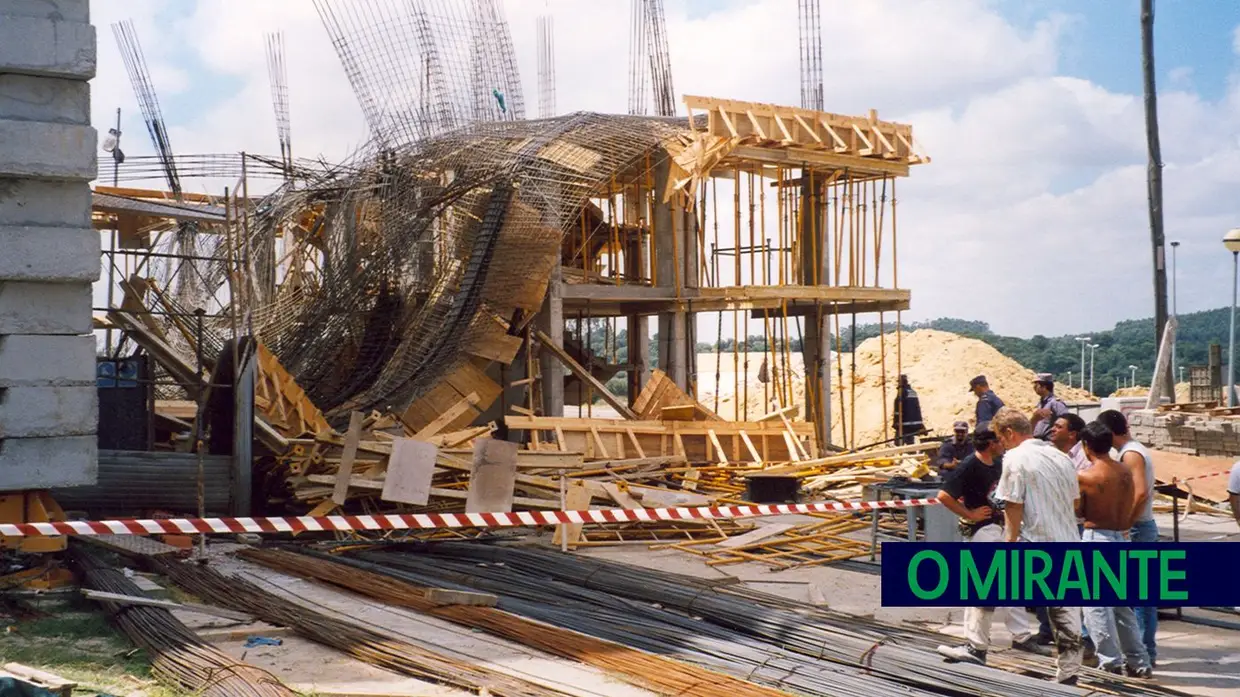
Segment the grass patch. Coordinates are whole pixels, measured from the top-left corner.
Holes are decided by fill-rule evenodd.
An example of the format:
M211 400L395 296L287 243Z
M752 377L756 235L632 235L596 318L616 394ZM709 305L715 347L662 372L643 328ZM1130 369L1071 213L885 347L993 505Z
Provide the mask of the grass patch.
M62 601L38 602L38 609L46 615L11 624L6 632L0 636L0 657L5 662L15 662L53 673L80 684L79 692L106 692L116 695L128 695L138 690L150 697L172 697L178 693L155 681L151 673L149 658L143 650L135 648L124 635L110 625L103 614L87 605Z

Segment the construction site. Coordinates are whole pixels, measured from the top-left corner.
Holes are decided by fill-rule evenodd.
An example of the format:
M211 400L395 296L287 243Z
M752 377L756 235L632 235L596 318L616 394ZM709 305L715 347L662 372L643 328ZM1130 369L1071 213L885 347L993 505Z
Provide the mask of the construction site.
M1029 414L1038 406L1034 371L978 340L930 329L903 331L915 290L901 284L900 223L918 211L900 206L900 183L935 165L909 124L826 109L819 0L797 0L800 36L771 49L801 52L801 102L793 106L675 92L662 0L630 0L628 114L556 111L554 16L538 17L538 109L528 109L503 0L312 0L368 127L365 145L339 163L294 149L288 74L282 33L264 37L277 128L270 153L184 153L174 150L141 42L132 23L92 26L89 0L0 0L0 241L0 412L0 694L45 695L276 697L759 695L1240 695L1234 676L1240 616L1234 608L1164 607L1154 681L1083 667L1078 685L1055 684L1055 658L1010 649L1001 630L986 666L945 662L934 647L962 634L960 608L882 608L877 593L884 541L960 541L956 516L938 504L933 459L957 421L975 421L970 379L981 373L1009 405ZM1122 394L1103 399L1068 385L1056 393L1081 416L1116 407L1156 454L1156 512L1164 539L1213 540L1234 533L1223 471L1240 455L1240 432L1215 370L1177 400ZM90 88L102 42L118 45L133 94L103 94ZM894 409L902 374L919 390L926 430L904 437ZM90 99L139 109L147 135L89 121ZM120 144L148 136L155 154L123 156ZM859 323L879 323L879 336L856 342Z

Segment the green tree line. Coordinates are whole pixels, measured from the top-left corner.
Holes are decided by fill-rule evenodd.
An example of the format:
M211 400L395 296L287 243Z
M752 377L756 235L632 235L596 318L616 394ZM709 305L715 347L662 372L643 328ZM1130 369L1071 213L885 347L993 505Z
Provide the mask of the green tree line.
M1111 328L1082 333L1051 337L1040 334L1027 338L1000 335L992 331L986 322L956 318L940 318L922 322L904 323L904 331L931 329L949 332L983 341L1030 370L1052 373L1061 384L1066 382L1071 371L1073 385L1081 385L1081 343L1075 340L1077 336L1088 336L1097 347L1093 352L1094 388L1098 394L1109 394L1120 384L1128 384L1132 374L1129 366L1136 365L1136 385L1148 385L1157 354L1153 318L1120 321ZM1178 316L1177 362L1187 380L1189 366L1207 364L1210 343L1221 344L1225 363L1231 308L1219 308ZM570 321L566 334L586 338L588 328L589 345L595 354L620 363L628 362L627 333L623 328L613 334L604 320L586 320L579 329ZM879 325L873 322L842 330L840 344L845 352L851 352L854 341L858 344L879 335ZM726 338L718 342L697 341L697 351L731 353L735 339ZM768 350L767 337L753 334L744 341L741 350L759 352ZM657 332L651 339L648 360L656 366L660 342ZM800 335L790 324L789 346L793 352L801 349ZM1089 355L1086 351L1086 379L1088 383ZM890 332L894 330L889 323L885 328Z

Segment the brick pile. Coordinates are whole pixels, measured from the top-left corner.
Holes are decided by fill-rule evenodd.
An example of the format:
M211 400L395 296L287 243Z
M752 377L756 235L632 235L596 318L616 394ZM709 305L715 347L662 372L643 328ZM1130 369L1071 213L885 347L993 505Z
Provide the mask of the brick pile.
M1140 442L1163 451L1201 456L1231 457L1240 456L1240 418L1230 417L1213 417L1202 414L1175 412L1160 412L1152 410L1139 410L1128 414L1131 435Z

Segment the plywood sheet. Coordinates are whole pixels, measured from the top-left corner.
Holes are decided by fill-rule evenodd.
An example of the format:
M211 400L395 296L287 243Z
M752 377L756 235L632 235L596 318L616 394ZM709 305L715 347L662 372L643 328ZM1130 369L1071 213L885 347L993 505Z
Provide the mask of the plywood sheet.
M1159 484L1168 484L1174 479L1183 480L1190 477L1220 472L1229 472L1234 461L1228 458L1206 457L1152 450L1156 479ZM1229 498L1227 487L1227 474L1222 474L1197 480L1181 483L1178 487L1185 491L1191 491L1198 498L1217 503L1226 502Z
M385 480L381 496L381 500L418 505L428 505L438 448L430 443L404 438L399 438L392 441L392 453L388 462Z
M466 513L511 512L513 503L515 480L516 482L518 444L489 438L482 438L475 443L469 488L466 503Z

